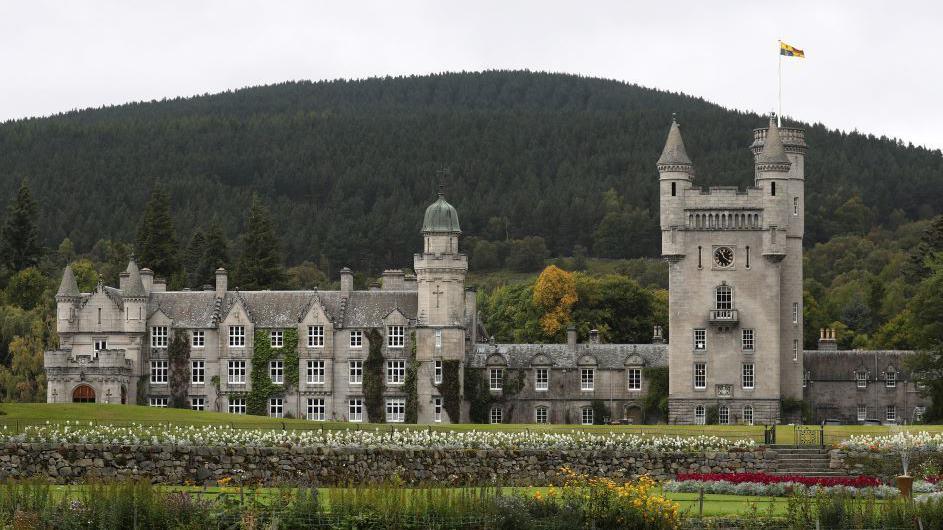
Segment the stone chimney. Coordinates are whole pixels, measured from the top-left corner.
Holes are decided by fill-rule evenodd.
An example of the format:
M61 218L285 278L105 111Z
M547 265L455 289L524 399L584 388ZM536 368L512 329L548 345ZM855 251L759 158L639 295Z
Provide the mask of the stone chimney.
M216 297L220 298L224 297L228 289L228 276L227 271L223 268L218 268L215 272L216 285L215 287Z
M154 278L152 285L151 292L166 292L166 280L163 278Z
M589 333L589 340L590 344L600 344L600 338L598 329L591 329Z
M353 273L349 268L345 267L340 270L340 289L343 295L348 295L353 289Z
M150 293L153 289L154 285L154 273L151 269L147 268L143 268L140 270L140 274L143 286L146 293Z
M654 326L652 344L664 344L663 330L662 326L656 325Z
M837 341L835 337L835 329L825 328L820 329L820 336L817 345L817 349L823 351L834 351L838 350Z
M404 290L411 291L417 291L417 280L415 274L406 274L404 277Z
M388 269L383 272L381 277L382 279L382 290L387 291L400 291L405 290L405 275L402 270L396 269Z
M578 341L578 337L577 330L575 324L571 323L566 327L567 335L567 350L572 353L576 353Z

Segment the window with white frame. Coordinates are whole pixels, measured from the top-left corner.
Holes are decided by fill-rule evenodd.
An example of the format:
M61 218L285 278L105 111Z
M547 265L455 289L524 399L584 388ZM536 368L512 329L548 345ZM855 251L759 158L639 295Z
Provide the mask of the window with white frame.
M153 326L151 329L151 347L162 348L168 346L168 330L167 326Z
M94 344L94 351L99 352L97 351L102 351L107 350L107 339L95 339Z
M230 347L245 347L245 326L238 325L240 326L229 326L228 343Z
M885 384L887 388L895 388L897 380L897 373L893 371L888 371L885 375Z
M732 309L732 288L728 285L719 285L715 291L715 301L716 305L715 309L722 310L728 310Z
M754 411L752 405L747 405L743 407L742 415L743 423L749 425L753 425L754 421Z
M284 344L284 330L271 330L270 333L270 346L273 348L282 348Z
M348 362L349 368L349 384L362 384L363 370L363 360L351 360Z
M704 425L706 422L706 408L702 405L696 405L694 412L694 425Z
M325 402L324 398L307 398L306 405L306 419L317 421L324 421L326 418Z
M228 403L228 412L235 414L246 414L246 402L245 398L229 398Z
M439 360L434 360L434 384L441 384L443 379L443 361Z
M149 406L153 407L164 408L168 407L168 397L150 397L149 400Z
M437 350L440 350L442 347L442 330L440 329L436 329L434 333L434 345Z
M284 403L283 398L278 397L276 398L269 398L269 416L275 418L284 418Z
M754 329L742 329L741 338L742 350L746 352L753 352L755 347L754 336Z
M150 382L153 384L168 384L168 360L155 360L150 362L151 369L150 372Z
M360 398L353 398L349 400L348 420L351 422L363 422L363 400Z
M405 421L405 398L386 398L386 421L389 423L399 423Z
M535 408L535 423L540 424L544 424L548 423L548 408L544 406L539 406Z
M730 423L729 407L726 405L722 405L718 407L718 423L722 425L726 425Z
M201 397L194 397L190 399L191 403L191 410L198 411L205 411L205 398Z
M307 360L306 377L306 382L309 384L324 384L325 380L325 362L322 360Z
M402 385L405 381L405 360L389 360L387 363L387 384L394 385Z
M793 339L793 360L794 362L798 362L799 358L799 348L800 344L798 339Z
M755 384L755 367L753 363L744 363L742 366L742 389L753 389Z
M592 407L583 407L581 410L581 423L584 425L590 425L594 424L594 411Z
M582 368L580 371L580 381L581 385L580 387L582 391L590 391L594 390L594 380L595 370L592 368Z
M197 385L201 385L205 383L205 360L192 360L191 363L191 384Z
M405 326L388 326L388 347L395 348L402 348L405 344Z
M499 407L496 406L491 408L490 415L490 424L498 424L503 423L503 410Z
M706 329L694 329L694 349L701 351L706 350Z
M549 368L535 368L535 391L545 391L549 389Z
M857 407L857 421L863 421L867 420L867 405L859 404Z
M799 303L797 302L793 302L792 307L792 320L794 324L798 324L799 322L799 318L800 314L799 309Z
M228 384L246 384L246 360L228 360Z
M363 344L363 334L362 330L351 330L349 334L349 344L351 348L361 348Z
M694 363L694 389L706 389L706 363Z
M435 397L432 399L433 405L433 421L437 423L442 422L442 414L443 402L441 397Z
M201 348L205 347L205 330L193 330L191 333L191 348Z
M628 386L628 390L633 391L641 391L641 384L642 370L639 368L630 368L627 370Z
M888 405L886 408L886 422L896 422L897 418L896 413L896 407L893 405Z
M308 335L307 344L309 348L320 348L324 346L324 327L321 325L308 326Z
M273 360L269 362L270 378L273 384L281 385L284 384L284 364L282 360Z
M489 386L490 390L502 390L503 386L504 372L504 368L491 368L489 372Z
M862 370L855 372L856 382L857 388L867 388L868 381L867 376L867 372Z

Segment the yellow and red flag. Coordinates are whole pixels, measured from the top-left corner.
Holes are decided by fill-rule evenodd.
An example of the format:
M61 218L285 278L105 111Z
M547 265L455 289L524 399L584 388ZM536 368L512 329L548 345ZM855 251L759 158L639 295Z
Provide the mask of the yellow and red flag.
M803 50L799 49L780 41L780 54L784 56L803 58L805 57Z

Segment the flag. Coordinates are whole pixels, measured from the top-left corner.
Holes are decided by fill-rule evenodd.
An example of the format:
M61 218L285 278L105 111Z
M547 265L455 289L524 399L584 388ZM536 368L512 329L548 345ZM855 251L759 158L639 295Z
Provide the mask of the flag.
M785 56L805 58L804 51L787 44L780 41L780 54Z

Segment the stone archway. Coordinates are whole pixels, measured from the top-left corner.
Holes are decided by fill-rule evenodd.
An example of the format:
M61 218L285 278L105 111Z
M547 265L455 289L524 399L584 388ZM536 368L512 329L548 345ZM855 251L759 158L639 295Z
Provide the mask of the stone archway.
M77 403L96 403L96 395L94 389L88 385L83 384L78 386L73 390L72 397L72 402Z
M629 420L633 424L643 424L643 415L641 407L637 405L626 405L624 409L624 415L625 419Z

